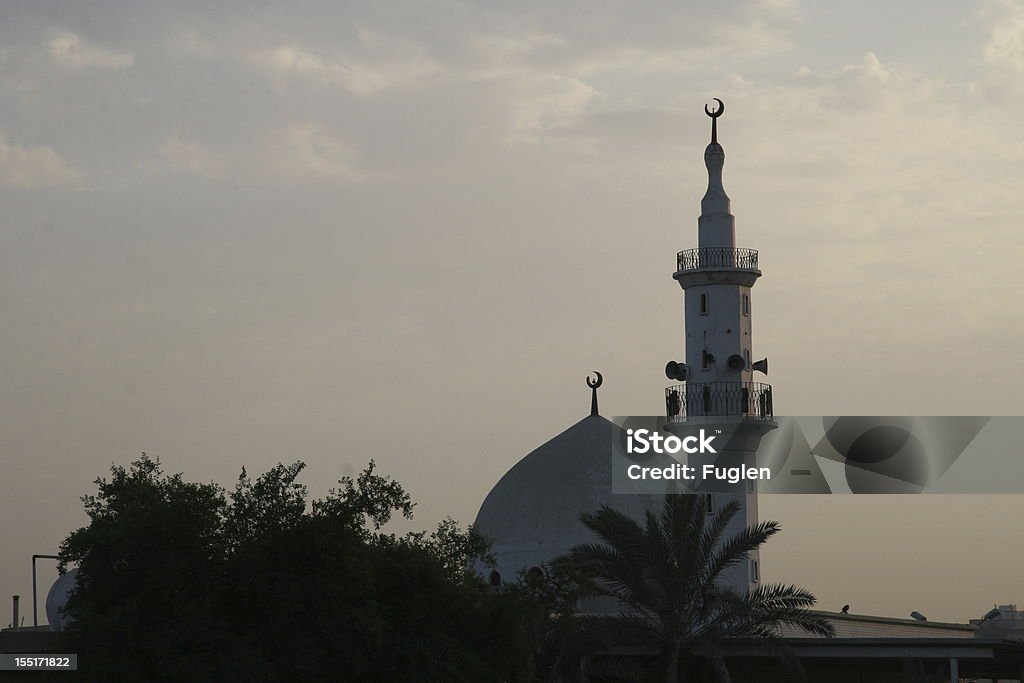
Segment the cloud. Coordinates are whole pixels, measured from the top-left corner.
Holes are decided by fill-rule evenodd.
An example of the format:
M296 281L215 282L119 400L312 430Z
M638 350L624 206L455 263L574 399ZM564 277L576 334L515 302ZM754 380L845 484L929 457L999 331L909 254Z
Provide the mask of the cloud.
M159 148L159 153L174 169L204 176L215 181L224 178L227 171L227 164L224 158L193 142L184 141L180 135L175 135L163 143Z
M100 45L89 43L77 35L68 31L63 31L50 40L48 47L50 56L55 63L63 67L76 69L83 68L110 68L117 69L129 67L134 63L134 54L130 52L117 51L106 48Z
M319 125L308 123L289 127L272 135L266 148L267 156L265 166L273 174L298 182L309 181L347 184L363 182L367 177L355 165L356 154L348 142Z
M584 114L589 104L602 95L598 90L579 79L551 74L537 74L530 78L524 78L515 86L510 105L510 123L515 130L546 130L565 126L570 124Z
M419 48L409 43L364 30L359 32L358 48L375 54L359 57L347 54L318 53L311 49L292 45L281 46L271 50L254 52L248 55L248 61L267 71L282 88L289 78L298 77L319 85L336 86L358 95L372 95L393 89L415 87L440 71L439 65Z
M856 65L850 65L843 67L842 74L852 74L857 80L872 80L881 83L887 83L890 77L890 73L888 69L882 65L878 57L872 52L867 52L862 62Z
M0 185L7 187L22 188L55 187L73 187L78 185L81 179L80 174L65 161L49 146L30 146L12 145L7 142L4 136L0 135Z
M1024 71L1024 5L1013 0L992 0L982 9L982 17L991 19L991 27L989 36L981 51L984 61L991 66L1008 68L1015 71Z

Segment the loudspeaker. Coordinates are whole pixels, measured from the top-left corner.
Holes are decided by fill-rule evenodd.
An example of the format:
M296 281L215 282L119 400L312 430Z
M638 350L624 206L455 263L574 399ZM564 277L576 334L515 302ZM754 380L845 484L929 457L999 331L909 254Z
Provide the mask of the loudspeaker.
M728 369L735 372L739 372L745 368L746 364L744 357L738 354L732 354L727 360L727 365Z
M688 367L685 363L681 363L674 361L669 361L665 368L665 373L668 379L676 380L681 382L686 381L688 374Z
M768 359L764 357L764 359L754 362L751 367L753 371L758 371L768 375Z

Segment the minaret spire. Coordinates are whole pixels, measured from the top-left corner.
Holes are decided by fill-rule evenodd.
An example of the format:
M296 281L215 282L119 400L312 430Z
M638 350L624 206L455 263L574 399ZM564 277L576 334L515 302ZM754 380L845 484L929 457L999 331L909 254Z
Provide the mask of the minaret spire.
M704 159L708 174L708 186L705 194L701 201L701 215L699 221L699 247L734 248L734 226L735 220L732 215L730 200L724 189L722 175L725 157L724 150L717 138L717 119L724 113L725 107L721 99L713 98L718 104L717 109L713 111L705 104L705 112L712 120L711 140L705 150Z

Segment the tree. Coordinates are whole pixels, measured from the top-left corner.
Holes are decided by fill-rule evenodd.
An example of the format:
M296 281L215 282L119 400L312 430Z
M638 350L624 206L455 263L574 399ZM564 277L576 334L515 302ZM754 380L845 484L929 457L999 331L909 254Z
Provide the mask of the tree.
M96 679L129 680L187 679L197 671L213 666L213 633L223 632L223 622L212 608L215 594L210 584L196 578L214 576L224 556L221 540L225 502L222 490L214 485L185 482L180 475L164 476L158 461L144 454L128 468L113 466L110 479L96 479L97 493L82 498L90 524L70 534L61 546L59 568L62 573L69 563L78 563L77 589L71 594L66 611L74 619L68 634L81 653L107 653L92 660ZM184 651L194 653L191 658L173 657L174 653ZM118 652L134 654L119 659Z
M510 596L496 594L465 569L470 560L486 555L487 545L471 527L464 530L453 520L444 520L432 534L385 535L380 529L396 513L410 518L414 503L399 483L376 473L373 461L355 478L345 478L324 498L307 505L307 487L296 482L304 464L279 464L254 480L243 470L231 494L218 485L185 482L181 474L165 475L158 461L145 455L126 468L113 466L111 480L97 479L97 493L83 497L89 524L71 533L62 544L60 570L78 564L78 581L65 610L71 618L64 645L81 656L83 680L177 681L283 681L287 680L434 681L527 680L531 663L521 609Z
M741 508L733 501L709 515L704 495L672 494L666 496L659 515L648 511L644 525L607 506L580 518L604 543L578 545L555 564L577 566L596 575L592 595L616 599L623 608L622 615L588 618L594 628L617 629L620 643L643 644L657 648L659 678L667 683L684 680L689 666L699 657L709 663L716 681L730 681L722 646L724 640L737 637L750 638L777 654L786 655L778 640L780 626L787 625L830 638L835 632L830 622L808 610L816 598L804 589L782 584L760 585L744 595L721 582L724 571L746 560L749 554L781 530L776 522L766 521L727 537L727 527Z

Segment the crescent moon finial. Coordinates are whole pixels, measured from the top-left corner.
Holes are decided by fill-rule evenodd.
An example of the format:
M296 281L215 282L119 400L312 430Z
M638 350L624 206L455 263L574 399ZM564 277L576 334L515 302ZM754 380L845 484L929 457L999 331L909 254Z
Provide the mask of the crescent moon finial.
M591 415L595 416L599 414L598 409L598 404L597 389L603 384L603 377L601 373L595 370L596 379L592 380L589 376L586 379L587 386L592 389L592 396Z
M711 144L717 144L717 118L721 116L724 112L724 102L718 98L713 98L719 105L717 109L713 112L708 108L707 104L705 104L705 112L712 120L712 129Z
M708 116L712 118L716 118L720 116L724 113L724 103L721 99L717 98L713 98L719 105L717 109L713 112L709 110L707 104L705 106L705 111Z

